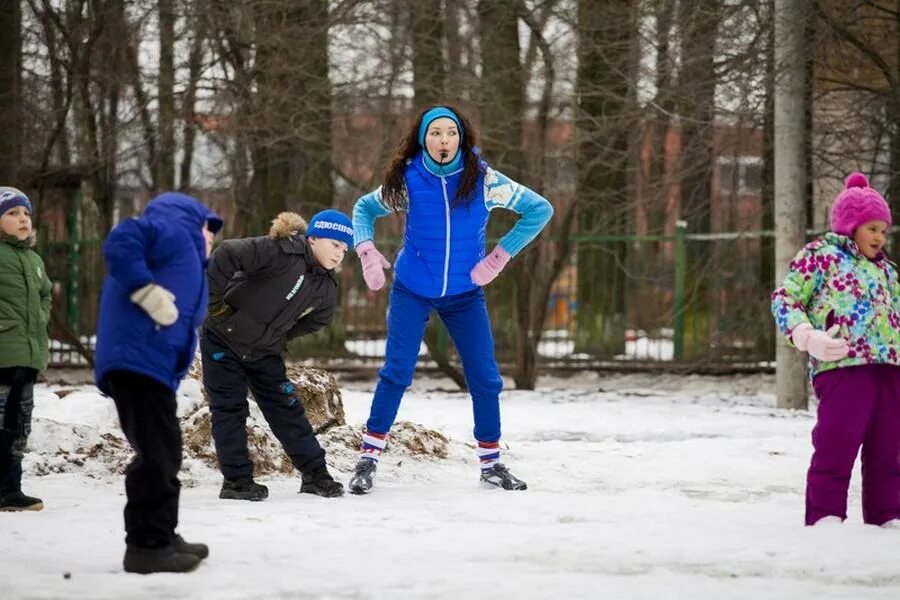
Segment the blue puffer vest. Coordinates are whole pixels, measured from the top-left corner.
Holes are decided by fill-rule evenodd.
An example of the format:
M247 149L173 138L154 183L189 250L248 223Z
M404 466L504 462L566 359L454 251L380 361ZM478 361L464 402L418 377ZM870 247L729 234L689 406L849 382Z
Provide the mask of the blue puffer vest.
M404 243L396 262L396 277L411 291L421 296L432 298L455 295L471 291L477 287L471 280L470 273L476 263L485 256L486 230L489 214L484 201L484 185L481 177L469 202L454 207L454 200L461 178L461 170L444 177L436 176L426 168L420 152L406 167L405 178L409 201Z

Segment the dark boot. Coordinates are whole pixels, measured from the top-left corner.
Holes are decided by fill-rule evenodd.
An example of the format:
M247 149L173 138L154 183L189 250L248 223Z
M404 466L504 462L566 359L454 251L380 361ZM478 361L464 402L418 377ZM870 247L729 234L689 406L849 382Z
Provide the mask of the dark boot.
M482 469L480 481L487 486L493 486L501 488L505 490L526 490L527 486L525 482L512 475L506 467L501 463L497 463L487 469Z
M191 571L197 567L201 559L194 555L177 552L172 544L158 548L145 548L134 546L127 546L123 562L124 570L129 573L146 574L162 572L170 572L175 573Z
M193 555L202 560L208 557L209 553L209 550L207 545L199 543L187 543L180 535L176 534L172 542L175 551L181 554L188 554Z
M377 462L369 459L360 459L355 466L355 472L349 483L349 489L352 494L366 494L372 491L377 467Z
M223 483L219 496L220 499L233 499L253 501L261 501L267 498L268 494L268 490L266 486L256 483L250 476L233 479L226 478Z
M10 512L15 511L38 511L42 510L44 506L42 500L38 498L28 496L19 491L9 492L0 493L0 511Z
M342 484L334 480L332 476L328 473L327 468L323 467L302 475L302 484L299 492L314 494L324 497L338 497L344 495L344 489Z

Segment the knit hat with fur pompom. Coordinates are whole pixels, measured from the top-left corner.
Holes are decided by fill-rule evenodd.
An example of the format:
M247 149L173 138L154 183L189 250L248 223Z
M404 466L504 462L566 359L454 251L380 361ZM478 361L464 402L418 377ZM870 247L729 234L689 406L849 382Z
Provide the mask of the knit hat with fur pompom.
M834 232L841 235L852 236L856 228L868 222L875 220L882 220L890 227L892 223L891 212L889 207L882 195L869 186L868 179L861 173L855 172L846 177L845 188L836 198L831 211L831 225Z

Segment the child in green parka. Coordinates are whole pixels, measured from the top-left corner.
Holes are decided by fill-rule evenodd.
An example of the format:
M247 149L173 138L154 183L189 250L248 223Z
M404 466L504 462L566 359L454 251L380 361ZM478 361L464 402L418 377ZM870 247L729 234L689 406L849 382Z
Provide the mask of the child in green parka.
M38 373L46 368L48 359L48 325L51 303L51 283L46 273L42 259L32 248L34 244L31 219L32 206L27 196L19 190L11 187L0 187L0 511L42 510L42 500L24 494L21 489L22 460L31 426L33 403L33 386Z

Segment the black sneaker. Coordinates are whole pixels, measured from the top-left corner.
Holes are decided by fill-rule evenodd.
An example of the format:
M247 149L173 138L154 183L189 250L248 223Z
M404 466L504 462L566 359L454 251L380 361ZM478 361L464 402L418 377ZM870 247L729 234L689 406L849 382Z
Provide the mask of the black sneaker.
M373 487L377 466L377 462L369 459L360 459L355 466L355 472L349 483L349 489L350 493L359 495L370 493Z
M487 469L482 469L480 479L485 485L497 487L507 490L527 490L527 484L510 473L508 469L501 463L497 463Z
M0 493L0 511L10 512L15 511L38 511L42 510L44 506L42 500L38 498L28 496L19 491L9 492Z
M256 483L250 476L233 479L226 478L223 483L219 496L220 499L233 499L253 501L262 501L268 497L268 488L261 484Z
M328 472L326 467L322 467L309 473L302 474L302 484L299 493L306 493L315 494L324 497L338 497L344 495L344 489L342 484L334 480Z
M129 545L126 550L123 562L124 570L129 573L146 574L165 572L179 573L192 571L197 567L201 559L195 555L177 552L173 544L157 548L145 548Z
M188 554L193 555L202 560L208 557L209 553L209 550L207 545L199 543L187 543L180 535L176 534L171 542L176 552L183 554Z

